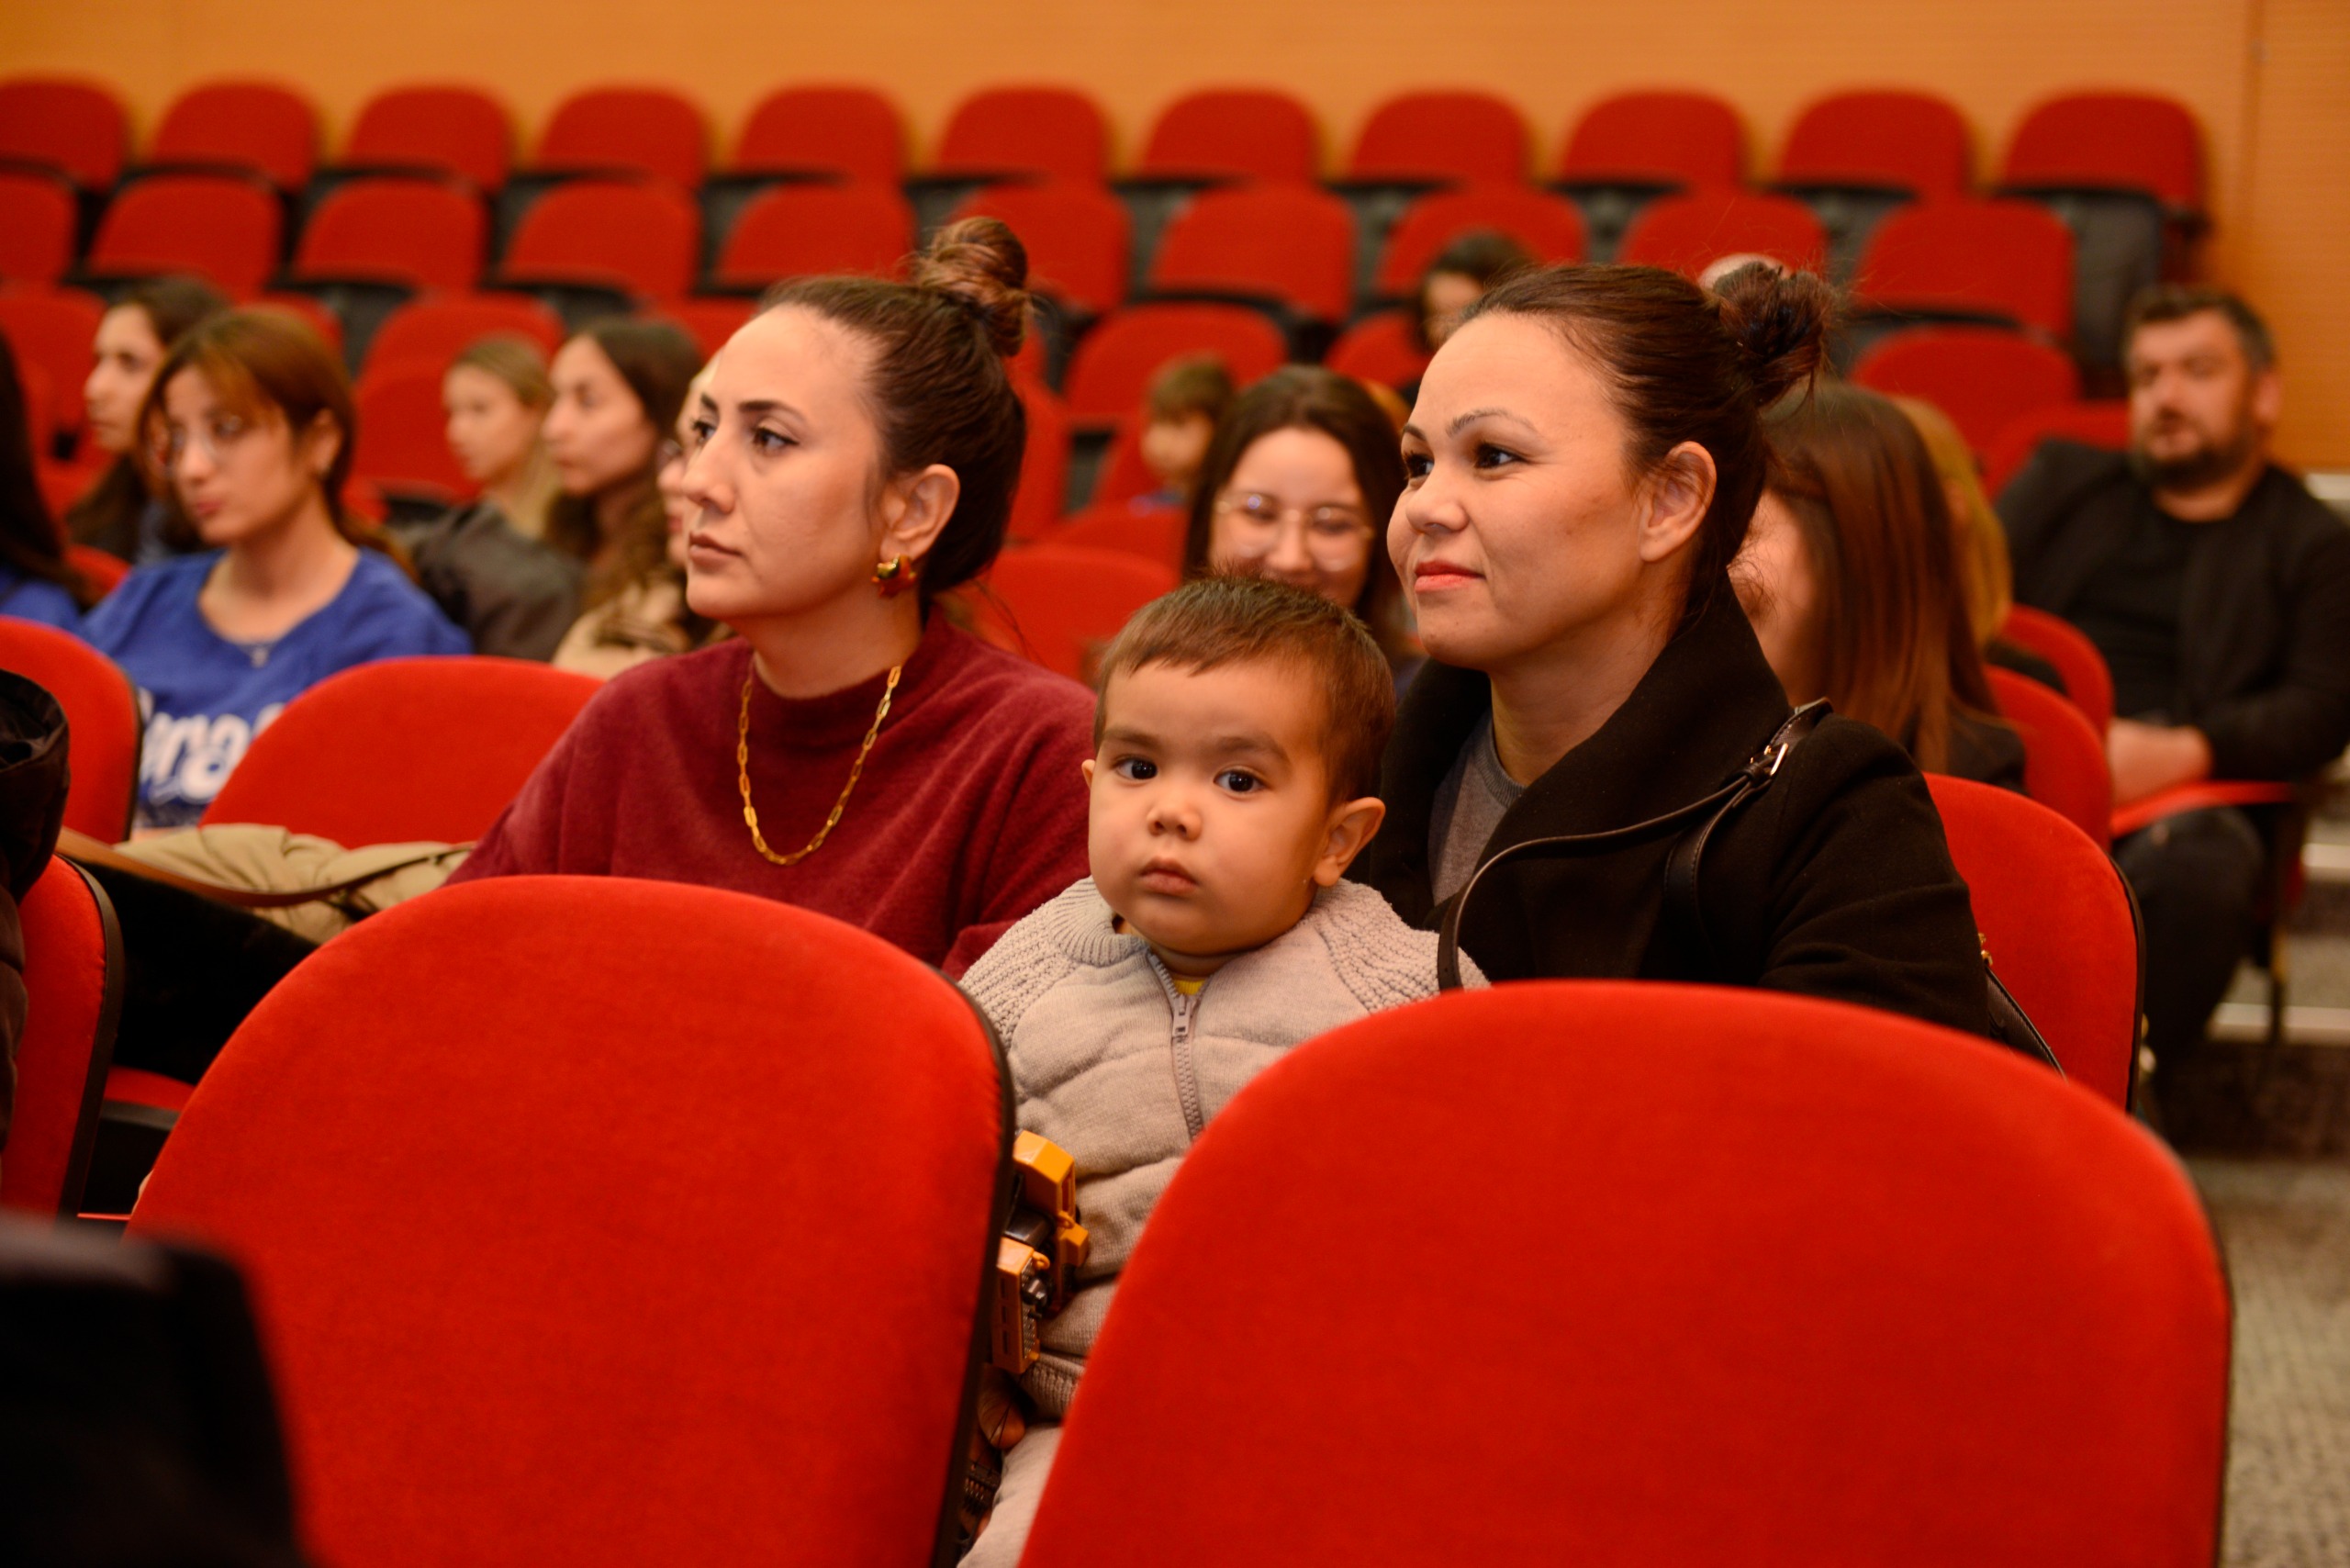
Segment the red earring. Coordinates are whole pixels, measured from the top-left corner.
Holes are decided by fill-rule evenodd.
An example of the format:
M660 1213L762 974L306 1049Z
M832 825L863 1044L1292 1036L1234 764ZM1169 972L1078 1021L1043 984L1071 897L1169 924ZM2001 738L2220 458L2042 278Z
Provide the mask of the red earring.
M881 597L886 599L897 598L914 585L917 574L913 564L902 554L886 562L878 564L871 574L871 580L877 587Z

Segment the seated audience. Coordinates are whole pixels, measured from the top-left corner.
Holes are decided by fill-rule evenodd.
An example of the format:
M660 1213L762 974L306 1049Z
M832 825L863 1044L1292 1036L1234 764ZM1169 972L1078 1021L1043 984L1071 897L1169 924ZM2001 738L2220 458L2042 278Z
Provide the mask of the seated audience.
M6 337L0 335L0 613L76 633L84 611L95 597L90 584L66 561L39 483L27 419L26 398L14 352Z
M2117 801L2124 805L2199 779L2300 780L2322 769L2350 744L2350 540L2338 519L2267 454L2283 395L2267 327L2242 299L2215 289L2165 285L2138 298L2125 320L2132 446L2126 456L2060 441L2044 443L2000 496L2020 601L2067 619L2096 643L2112 671L2116 717L2107 738ZM2267 862L2262 829L2244 811L2221 808L2177 813L2118 843L2114 854L2136 891L2145 918L2148 1035L2158 1066L2193 1050L2251 942Z
M1535 257L1510 237L1493 230L1475 230L1457 238L1436 257L1422 275L1416 298L1414 322L1421 347L1431 352L1442 345L1460 322L1468 308L1501 281L1536 266Z
M115 457L92 489L67 510L69 536L135 565L149 565L200 547L196 533L176 510L168 486L151 486L150 471L139 460L140 416L162 358L195 325L228 308L229 300L207 283L196 278L173 276L148 280L132 286L104 314L94 345L94 364L84 386L88 438L97 449Z
M1004 362L1019 346L1028 312L1025 252L1000 221L974 218L944 229L901 284L844 276L789 282L724 347L699 398L683 490L695 510L687 532L688 597L692 610L733 629L734 639L624 672L599 693L454 879L528 873L610 874L700 883L785 901L842 918L957 975L1012 924L1085 872L1082 762L1091 750L1085 690L954 629L934 600L984 571L1002 546L1026 426Z
M1730 576L1764 654L1792 702L1828 698L1837 714L1869 724L1899 743L1921 769L2021 790L2024 755L2020 736L1998 717L1955 572L1954 540L1938 474L1913 425L1887 398L1860 388L1830 383L1784 402L1766 416L1765 428L1777 460Z
M586 569L585 561L543 542L556 483L539 430L554 395L538 346L520 336L496 335L470 345L453 364L444 380L448 441L461 468L482 487L479 498L431 521L390 527L415 566L420 584L467 634L479 654L543 661L549 659L576 616Z
M1073 1156L1091 1248L1070 1302L1043 1327L1041 1358L1020 1381L1041 1420L1008 1447L995 1513L965 1562L981 1568L1017 1562L1085 1361L1137 1235L1190 1145L1232 1095L1292 1046L1377 1011L1436 993L1437 939L1405 925L1375 892L1340 879L1384 815L1372 792L1394 707L1385 660L1360 622L1326 599L1257 578L1215 577L1193 582L1138 611L1106 653L1090 762L1090 875L1014 926L963 979L1006 1046L1022 1130L1038 1134Z
M139 821L146 828L196 822L260 732L291 699L329 675L378 658L469 651L464 637L387 556L357 544L358 531L341 508L355 429L350 388L339 358L304 324L274 311L236 311L215 317L185 334L163 359L139 420L159 479L168 482L206 547L205 553L136 569L87 618L85 636L139 685L147 724L140 772Z
M1381 535L1404 482L1393 425L1384 409L1358 382L1322 368L1292 365L1266 376L1237 398L1217 426L1192 496L1184 562L1186 574L1257 574L1311 592L1353 610L1368 626L1398 673L1407 678L1418 656L1404 620L1401 590Z
M1868 725L1831 715L1779 755L1763 791L1712 827L1697 889L1667 901L1667 856L1789 722L1789 702L1729 583L1771 460L1761 410L1821 368L1831 294L1818 277L1743 268L1709 294L1671 273L1639 267L1574 266L1519 274L1482 297L1433 359L1403 442L1409 482L1388 534L1431 659L1404 695L1382 778L1388 825L1353 868L1416 925L1453 924L1462 948L1494 978L1657 978L1757 986L1874 1006L1981 1034L1992 1026L1967 889L1953 867L1925 782L1900 746ZM1571 855L1536 841L1633 828L1662 817L1666 825Z
M1181 357L1166 364L1153 376L1146 397L1145 421L1140 439L1141 454L1157 484L1153 492L1142 499L1146 504L1172 509L1187 505L1217 424L1236 396L1236 388L1223 360L1212 354Z

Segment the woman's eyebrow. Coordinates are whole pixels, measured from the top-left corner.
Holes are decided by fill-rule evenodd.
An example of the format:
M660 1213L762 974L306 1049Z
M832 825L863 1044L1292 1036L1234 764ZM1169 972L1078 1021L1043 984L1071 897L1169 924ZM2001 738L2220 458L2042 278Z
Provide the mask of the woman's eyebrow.
M1507 420L1524 425L1527 421L1506 409L1499 408L1482 408L1467 411L1454 418L1446 428L1448 436L1457 437L1466 427L1480 420L1493 418Z

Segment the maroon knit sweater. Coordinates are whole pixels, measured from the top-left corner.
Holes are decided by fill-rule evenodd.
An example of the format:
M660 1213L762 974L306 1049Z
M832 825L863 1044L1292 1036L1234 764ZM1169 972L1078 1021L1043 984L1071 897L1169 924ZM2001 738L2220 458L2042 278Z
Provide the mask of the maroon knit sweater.
M1013 923L1087 874L1087 796L1080 764L1091 754L1091 699L1080 686L993 649L935 617L903 670L890 711L839 823L817 852L787 869L758 856L743 818L735 757L737 715L752 652L742 640L648 663L615 678L591 700L451 881L515 874L612 875L702 884L778 900L855 924L957 977ZM822 825L846 779L884 686L881 677L818 699L787 700L755 683L750 722L750 778L763 835L778 854L799 850Z

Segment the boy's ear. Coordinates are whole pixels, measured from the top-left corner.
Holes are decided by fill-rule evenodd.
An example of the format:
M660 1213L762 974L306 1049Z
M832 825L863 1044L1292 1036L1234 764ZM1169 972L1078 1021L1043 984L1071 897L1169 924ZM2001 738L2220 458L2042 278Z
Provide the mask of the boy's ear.
M1385 812L1384 802L1373 796L1337 803L1332 809L1326 823L1324 852L1314 867L1312 880L1320 887L1332 887L1343 875L1353 858L1368 845L1382 825Z
M1081 772L1085 782L1089 789L1093 780L1095 770L1095 759L1089 757L1081 761Z

